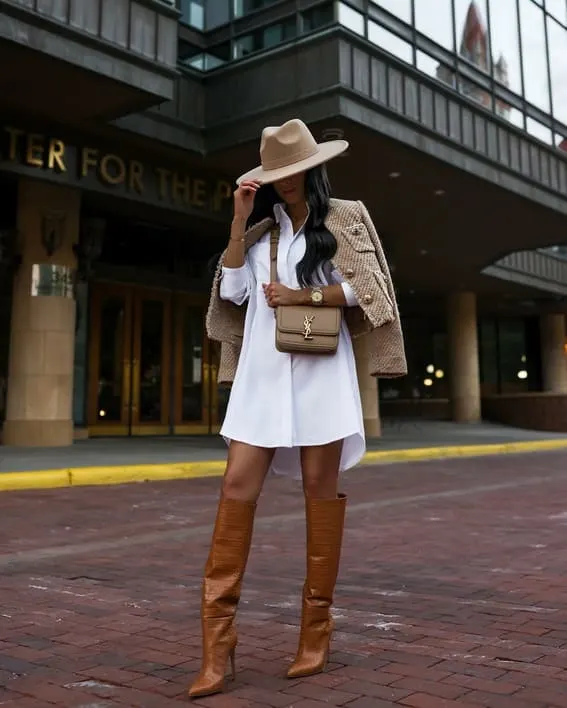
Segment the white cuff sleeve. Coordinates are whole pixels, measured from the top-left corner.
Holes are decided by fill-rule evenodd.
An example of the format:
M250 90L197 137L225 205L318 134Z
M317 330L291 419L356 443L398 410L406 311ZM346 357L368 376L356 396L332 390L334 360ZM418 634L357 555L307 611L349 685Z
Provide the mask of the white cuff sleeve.
M341 284L347 305L347 306L352 307L358 305L358 301L354 292L351 286L348 282L344 281Z
M231 301L237 305L241 305L248 300L252 290L252 281L253 277L249 266L246 262L242 267L236 268L232 268L222 267L222 275L220 283L220 295L221 299Z
M352 288L348 282L346 282L339 272L335 269L333 269L330 275L330 280L335 284L340 284L343 290L347 306L352 307L356 306L359 304L355 294Z

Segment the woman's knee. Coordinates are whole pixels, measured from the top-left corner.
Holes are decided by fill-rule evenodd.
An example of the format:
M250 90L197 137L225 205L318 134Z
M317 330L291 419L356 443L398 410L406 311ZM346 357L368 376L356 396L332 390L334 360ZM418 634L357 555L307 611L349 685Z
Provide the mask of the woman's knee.
M326 469L312 469L303 474L303 487L305 495L310 498L316 498L323 499L334 498L337 496L338 478L338 472Z
M335 498L337 494L338 478L342 445L342 441L338 441L324 446L302 448L301 457L304 494L308 497L319 498Z
M271 460L271 452L238 443L233 443L229 452L228 463L223 482L223 495L228 498L236 499L242 501L256 501L260 495L265 477Z
M237 466L229 466L226 471L223 481L223 496L227 498L243 501L255 502L259 496L262 487L261 482L250 475L250 472Z

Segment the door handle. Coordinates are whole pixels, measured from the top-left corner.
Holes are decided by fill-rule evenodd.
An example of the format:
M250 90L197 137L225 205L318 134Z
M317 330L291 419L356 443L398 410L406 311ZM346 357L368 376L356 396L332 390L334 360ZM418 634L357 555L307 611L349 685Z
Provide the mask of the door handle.
M210 373L211 367L207 362L202 365L203 373L203 382L202 386L203 398L203 407L204 411L208 411L210 407L210 388L209 384L210 380Z
M126 415L130 407L131 399L131 363L130 359L123 359L123 375L122 398L122 407Z
M139 360L134 358L132 361L132 382L133 386L132 397L132 412L134 413L138 411L140 399L140 381L139 364Z
M218 366L214 364L210 366L211 370L210 383L209 387L211 402L211 407L212 423L215 424L217 423L218 408Z

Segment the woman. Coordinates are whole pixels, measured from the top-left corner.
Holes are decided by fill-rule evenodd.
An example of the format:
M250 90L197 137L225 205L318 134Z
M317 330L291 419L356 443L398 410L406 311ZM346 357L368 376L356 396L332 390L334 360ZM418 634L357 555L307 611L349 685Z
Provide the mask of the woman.
M339 140L317 144L305 123L294 119L278 127L263 130L260 152L262 165L237 179L230 241L217 267L207 319L208 337L221 342L220 382L234 382L221 433L229 444L228 461L203 585L202 608L203 660L201 673L189 690L191 698L222 692L227 664L231 659L233 675L237 639L234 620L250 546L256 504L268 471L302 475L306 509L307 535L307 578L304 586L301 629L297 656L287 674L290 679L322 672L327 661L332 628L331 609L342 543L346 497L338 493L338 473L357 465L365 451L364 427L351 337L366 335L369 354L369 374L390 377L405 375L406 364L399 316L389 270L375 229L363 203L332 199L324 163L343 152L349 144ZM342 308L344 314L335 354L288 353L277 350L275 309L290 307ZM270 278L272 257L278 278Z

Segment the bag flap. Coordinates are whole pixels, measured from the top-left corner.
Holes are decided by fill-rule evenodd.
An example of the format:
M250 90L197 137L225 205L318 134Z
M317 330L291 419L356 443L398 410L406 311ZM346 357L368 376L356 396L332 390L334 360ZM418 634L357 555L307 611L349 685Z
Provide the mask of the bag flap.
M306 328L308 328L310 334L314 336L321 335L336 336L339 332L341 323L341 309L334 307L320 307L280 306L277 310L277 326L280 332L305 334Z

